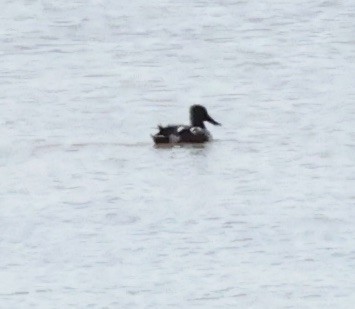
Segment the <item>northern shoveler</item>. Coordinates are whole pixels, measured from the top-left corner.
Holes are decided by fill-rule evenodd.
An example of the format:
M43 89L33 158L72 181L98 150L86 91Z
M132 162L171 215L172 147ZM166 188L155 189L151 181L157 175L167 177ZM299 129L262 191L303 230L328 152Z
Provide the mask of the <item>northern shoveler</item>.
M194 105L190 107L190 117L191 125L169 125L165 127L158 125L159 132L152 136L155 144L195 143L203 143L209 141L212 137L210 133L206 128L203 121L207 121L215 125L222 125L209 116L206 108L201 105Z

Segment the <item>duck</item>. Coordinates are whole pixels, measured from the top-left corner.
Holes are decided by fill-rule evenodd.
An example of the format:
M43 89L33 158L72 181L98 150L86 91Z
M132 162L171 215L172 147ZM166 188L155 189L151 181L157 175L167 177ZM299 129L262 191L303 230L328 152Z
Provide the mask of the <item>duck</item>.
M169 125L164 127L158 124L158 132L152 136L153 140L155 144L168 144L191 143L204 143L209 141L212 139L212 135L210 133L206 128L204 122L206 121L212 124L217 126L221 126L221 124L213 119L208 113L206 108L201 105L195 104L190 107L190 125Z

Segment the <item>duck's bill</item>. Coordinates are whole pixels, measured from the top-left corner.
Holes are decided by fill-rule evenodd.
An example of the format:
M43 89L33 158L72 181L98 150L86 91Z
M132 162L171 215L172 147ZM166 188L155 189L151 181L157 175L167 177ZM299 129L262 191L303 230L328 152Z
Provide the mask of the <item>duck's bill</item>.
M213 118L208 115L207 116L206 121L210 122L212 124L216 125L221 126L221 124L213 119Z

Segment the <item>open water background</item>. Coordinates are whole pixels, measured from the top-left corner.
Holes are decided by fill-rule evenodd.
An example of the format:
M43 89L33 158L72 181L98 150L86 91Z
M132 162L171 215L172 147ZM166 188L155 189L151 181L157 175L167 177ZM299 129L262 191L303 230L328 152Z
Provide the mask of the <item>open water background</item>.
M270 1L199 0L103 1L5 1L1 3L0 29L0 308L353 308L355 301L355 181L355 120L355 1ZM201 147L154 148L150 136L158 123L188 123L188 106L202 103L223 127L209 127L216 141Z

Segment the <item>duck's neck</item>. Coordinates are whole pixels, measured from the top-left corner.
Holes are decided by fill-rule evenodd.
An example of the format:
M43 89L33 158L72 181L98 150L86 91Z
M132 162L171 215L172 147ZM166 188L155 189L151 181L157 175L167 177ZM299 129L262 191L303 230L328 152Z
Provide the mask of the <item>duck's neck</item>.
M205 129L205 127L204 122L199 120L193 119L191 119L191 125L194 127L199 127L203 129Z

